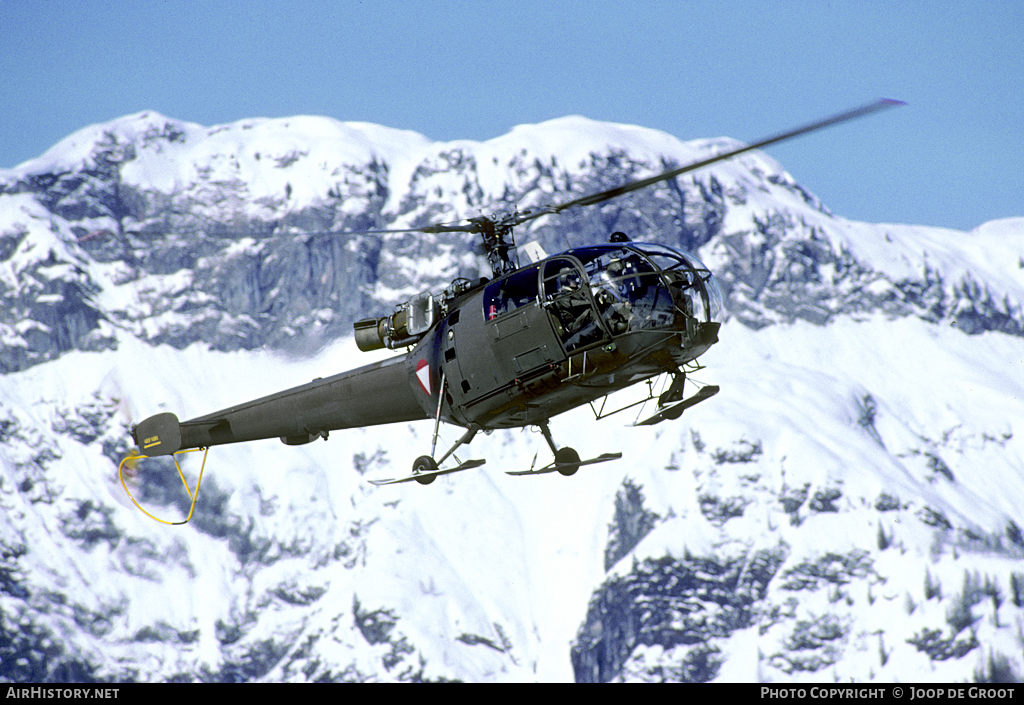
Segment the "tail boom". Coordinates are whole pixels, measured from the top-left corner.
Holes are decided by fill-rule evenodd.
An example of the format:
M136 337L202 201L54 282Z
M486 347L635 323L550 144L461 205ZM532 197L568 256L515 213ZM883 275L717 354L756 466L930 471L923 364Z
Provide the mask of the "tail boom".
M142 453L148 456L167 455L180 450L278 437L289 445L301 444L340 429L410 421L428 418L416 400L401 356L355 369L180 423L173 413L164 413L148 418L133 429L133 435Z

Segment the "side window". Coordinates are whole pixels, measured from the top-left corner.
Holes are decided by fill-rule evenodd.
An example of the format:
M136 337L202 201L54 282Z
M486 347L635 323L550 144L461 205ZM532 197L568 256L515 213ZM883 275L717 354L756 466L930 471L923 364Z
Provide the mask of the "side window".
M492 283L486 288L483 301L486 320L492 320L536 301L538 293L537 289L538 267L534 267L517 272L508 278L500 279Z

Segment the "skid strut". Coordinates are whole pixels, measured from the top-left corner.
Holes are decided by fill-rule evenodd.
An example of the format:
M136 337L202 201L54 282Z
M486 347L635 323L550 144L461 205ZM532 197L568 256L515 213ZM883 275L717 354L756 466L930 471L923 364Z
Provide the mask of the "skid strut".
M463 445L470 443L475 436L482 428L476 424L470 424L466 431L455 443L437 462L438 466L442 463L455 452L456 449Z
M542 433L553 454L557 454L558 450L550 431L547 421L543 421L539 426Z
M468 444L482 428L476 424L471 424L466 431L444 455L436 462L432 456L421 456L414 461L411 475L400 478L384 480L370 480L372 484L380 486L414 481L420 484L426 485L432 483L437 476L456 472L481 466L486 462L482 459L465 461L452 468L439 469L439 465L449 458L460 446Z
M443 368L441 374L441 381L437 407L435 417L435 423L432 442L431 457L435 454L438 437L440 420L443 401L447 382Z
M539 427L554 456L554 462L550 467L554 469L559 473L565 476L574 475L580 466L580 457L577 451L570 447L566 447L558 448L554 441L549 428L547 420L540 422Z

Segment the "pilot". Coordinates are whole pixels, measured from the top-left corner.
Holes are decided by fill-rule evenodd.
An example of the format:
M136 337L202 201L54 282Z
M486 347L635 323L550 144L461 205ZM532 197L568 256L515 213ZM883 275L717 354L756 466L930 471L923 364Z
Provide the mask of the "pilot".
M620 231L615 231L617 232L612 233L609 239L609 241L613 243L630 242L631 240L626 234Z
M621 288L626 299L633 300L642 297L646 288L641 279L641 269L639 262L635 256L629 258L621 265Z
M575 268L566 266L561 269L558 276L558 291L556 295L554 309L564 332L562 337L568 349L573 349L602 336L594 318L589 297L583 286L581 276Z
M563 267L560 271L558 278L558 304L559 316L566 328L572 330L577 329L580 318L590 311L589 300L582 288L581 278L577 270L571 267Z
M606 271L602 278L604 282L603 286L595 292L595 299L599 311L613 334L623 333L627 330L631 306L628 299L623 297L624 291L620 280L623 270L622 260L614 259L607 266Z
M614 296L605 288L601 288L595 294L595 300L598 306L598 310L613 334L620 334L626 332L628 325L630 307L628 303L616 300Z

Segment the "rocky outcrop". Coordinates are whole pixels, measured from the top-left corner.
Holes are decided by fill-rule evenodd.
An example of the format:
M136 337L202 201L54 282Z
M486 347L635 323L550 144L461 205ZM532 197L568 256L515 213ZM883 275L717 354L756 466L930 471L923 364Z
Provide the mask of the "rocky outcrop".
M3 371L21 370L74 349L103 350L116 344L116 331L181 348L199 340L218 350L309 347L350 333L353 320L384 313L418 291L440 289L456 276L475 277L484 272L471 236L379 235L359 231L447 222L466 216L565 201L676 166L685 159L733 143L680 143L655 159L641 138L629 148L594 143L587 156L571 163L566 156L505 147L508 161L483 159L492 143L450 147L425 143L403 155L377 146L355 161L326 162L330 150L314 134L292 135L286 121L201 128L147 113L100 126L78 138L77 158L39 160L0 175L0 248L0 324ZM721 280L728 314L754 328L801 319L824 325L838 316L872 313L949 321L969 334L992 330L1022 336L1024 319L1016 292L1001 290L982 271L949 280L923 260L913 273L890 273L856 257L844 237L882 237L880 232L852 232L775 164L761 157L746 157L734 163L524 227L518 241L536 240L550 252L604 240L614 230L703 254ZM322 119L321 130L336 130L340 124Z

